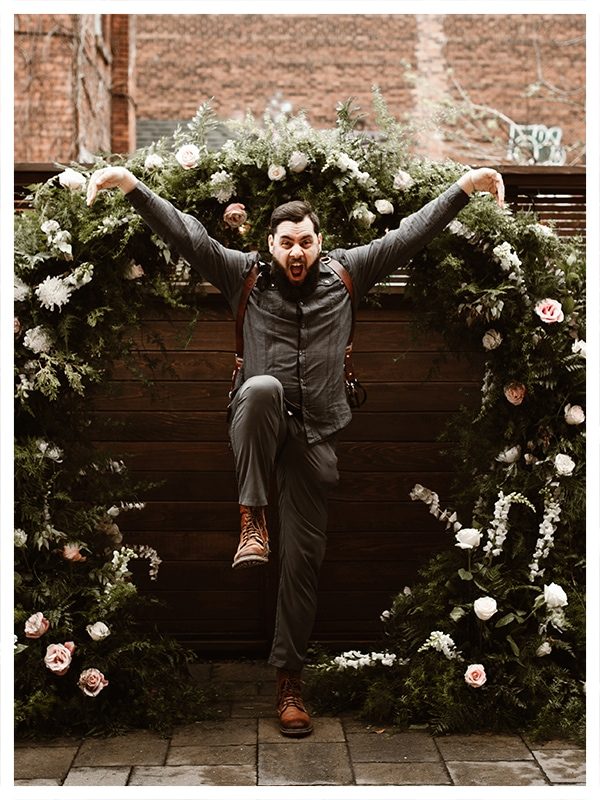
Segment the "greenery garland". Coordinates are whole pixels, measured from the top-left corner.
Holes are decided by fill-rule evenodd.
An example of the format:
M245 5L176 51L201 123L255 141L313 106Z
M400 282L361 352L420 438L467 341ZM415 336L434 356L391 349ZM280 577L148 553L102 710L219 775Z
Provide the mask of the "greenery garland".
M314 702L323 707L358 705L369 716L404 724L429 722L437 731L525 727L549 734L581 730L584 704L583 517L584 268L582 242L562 239L531 215L500 210L489 196L476 196L437 239L413 260L409 293L421 321L442 333L453 348L483 351L486 364L480 408L465 410L452 431L457 482L450 499L457 511L442 510L434 488L416 486L413 492L449 530L448 548L424 568L415 586L398 593L384 619L384 652L320 658L310 680ZM59 176L32 189L33 210L17 217L15 289L16 415L16 593L17 723L29 732L173 724L184 707L197 716L208 712L210 698L171 676L183 669L187 656L174 642L138 631L133 610L140 600L129 565L132 558L147 558L154 577L161 559L151 548L124 546L116 515L137 509L143 488L133 484L119 456L102 457L90 446L90 394L116 360L130 353L141 310L151 301L198 309L203 300L191 284L188 266L145 226L120 192L103 192L90 210L85 204L84 189L91 170L73 164ZM232 138L217 152L208 151L207 136L216 120L208 103L171 138L124 158L100 157L93 168L121 162L160 195L202 220L211 234L230 248L262 249L272 207L300 195L315 205L321 218L326 249L363 243L383 234L455 181L466 168L453 162L437 163L409 157L403 133L377 92L373 95L382 136L370 139L355 131L356 114L349 103L340 105L335 130L315 131L303 117L230 123Z

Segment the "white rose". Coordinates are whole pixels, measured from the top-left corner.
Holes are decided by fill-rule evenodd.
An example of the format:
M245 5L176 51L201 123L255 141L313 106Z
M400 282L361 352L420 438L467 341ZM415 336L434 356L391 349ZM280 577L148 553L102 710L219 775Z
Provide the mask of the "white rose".
M195 168L198 164L200 159L200 152L197 146L193 144L188 144L181 146L175 155L175 158L182 167L187 170Z
M288 165L289 169L293 172L298 173L302 172L307 166L309 162L307 155L302 152L298 151L293 151L288 161Z
M582 358L586 359L586 340L576 340L572 346L572 352L575 354L580 354Z
M365 204L358 204L353 210L350 215L350 217L355 219L361 224L367 227L370 227L377 217L369 210Z
M566 454L559 453L555 456L554 463L557 474L563 476L569 476L572 474L575 467L575 462Z
M494 329L489 329L482 338L483 348L489 351L493 350L500 346L503 340L502 336L499 332Z
M486 596L475 600L473 606L474 612L478 618L485 621L490 619L497 611L497 603L492 597Z
M548 655L552 652L552 647L548 641L544 641L536 650L536 656L541 657Z
M98 621L92 625L88 625L86 629L90 637L95 641L100 641L104 639L111 634L110 630L106 624L100 621Z
M59 223L53 219L49 219L44 222L39 228L47 235L56 232L61 229Z
M69 189L73 192L82 190L86 184L86 178L80 173L70 168L68 168L58 176L59 183L64 187Z
M455 536L457 541L456 546L462 549L472 549L476 547L480 544L481 537L482 535L480 531L475 529L462 528Z
M582 424L585 420L585 414L581 406L577 405L571 405L569 404L565 406L564 414L565 416L565 421L570 425L578 425Z
M275 181L279 181L284 179L286 175L286 170L282 165L276 164L271 164L268 169L268 176L270 180Z
M386 215L393 214L394 210L393 204L389 201L384 199L379 200L375 201L375 206L379 214Z
M559 608L568 605L567 596L561 586L555 583L551 583L548 585L544 585L544 601L549 609Z
M501 452L496 458L497 461L504 463L510 464L514 463L519 459L521 454L521 450L520 446L516 445Z
M153 171L162 168L164 164L163 158L159 155L155 153L151 153L146 156L144 163L145 170L149 171Z
M402 170L398 170L394 177L393 184L394 188L400 190L404 190L408 188L414 184L414 180L408 172Z
M24 547L27 542L27 533L22 529L18 528L14 530L14 543L15 547Z

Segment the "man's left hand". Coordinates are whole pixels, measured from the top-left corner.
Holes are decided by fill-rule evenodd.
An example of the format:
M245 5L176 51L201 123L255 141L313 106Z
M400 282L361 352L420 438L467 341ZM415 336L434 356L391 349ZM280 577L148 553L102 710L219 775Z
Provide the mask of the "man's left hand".
M504 208L504 200L505 192L503 180L501 174L492 168L478 168L480 169L470 170L457 180L458 185L469 195L476 191L487 192L494 196L500 208Z

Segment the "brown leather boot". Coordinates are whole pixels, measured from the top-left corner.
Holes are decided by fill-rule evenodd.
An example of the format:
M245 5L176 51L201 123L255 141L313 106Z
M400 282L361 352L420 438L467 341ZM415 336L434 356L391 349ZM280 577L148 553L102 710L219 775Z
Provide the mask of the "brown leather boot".
M252 566L267 563L269 554L268 534L265 516L265 507L252 507L240 505L241 527L240 542L232 563L232 568Z
M277 708L280 724L280 731L284 736L299 737L310 735L313 729L309 715L302 700L301 693L302 682L300 678L300 672L294 672L282 669L277 669Z

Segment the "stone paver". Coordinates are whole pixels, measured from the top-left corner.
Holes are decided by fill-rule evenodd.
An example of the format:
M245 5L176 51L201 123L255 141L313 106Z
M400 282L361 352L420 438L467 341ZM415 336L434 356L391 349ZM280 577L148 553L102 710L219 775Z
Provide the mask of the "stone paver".
M263 662L228 662L213 664L212 679L219 683L225 683L231 681L237 682L258 681L273 681L275 673L274 667Z
M68 775L63 785L68 786L94 786L98 785L125 786L127 783L131 769L128 765L121 767L75 767L69 771Z
M256 744L252 745L233 745L217 746L203 745L172 747L169 752L166 763L170 766L181 765L256 765Z
M231 706L231 718L273 718L275 714L275 700L273 696L258 696L251 698L247 697L243 700L234 701Z
M30 780L15 780L14 783L15 786L61 786L61 781L57 779L32 779Z
M560 750L534 750L533 754L548 778L553 783L562 784L585 783L586 774L585 751L580 749L564 749Z
M28 779L53 779L62 781L71 767L77 751L77 746L59 747L30 745L26 747L21 747L15 750L14 762L15 766L14 774L15 780Z
M129 785L136 786L190 785L237 786L256 785L256 770L255 766L190 766L168 767L137 767L133 769Z
M340 720L336 718L324 717L312 717L313 729L310 740L314 742L339 742L343 743L345 741L344 732ZM259 732L258 739L260 743L275 743L280 744L284 741L280 732L278 720L273 719L259 719Z
M451 761L495 761L524 760L533 759L532 755L519 735L486 734L462 735L453 734L434 738L444 759Z
M357 785L450 785L451 781L443 763L425 762L391 763L360 762L353 765Z
M201 746L244 745L255 745L257 738L257 719L240 719L232 720L228 719L216 721L204 721L180 727L176 729L171 740L172 747L197 745Z
M258 773L258 785L346 785L353 784L353 776L346 746L340 743L330 743L312 742L308 739L291 740L281 744L259 744Z
M347 733L348 745L353 762L437 762L441 760L437 749L430 735L422 731L409 731L394 733L386 729L384 733L378 733L374 730L368 733Z
M169 743L168 740L151 731L135 731L126 734L104 739L88 739L83 742L76 757L74 765L79 767L92 766L160 765L164 763Z
M529 761L490 761L486 762L452 761L445 762L454 784L460 786L511 786L544 785L548 783L539 767L534 760Z

